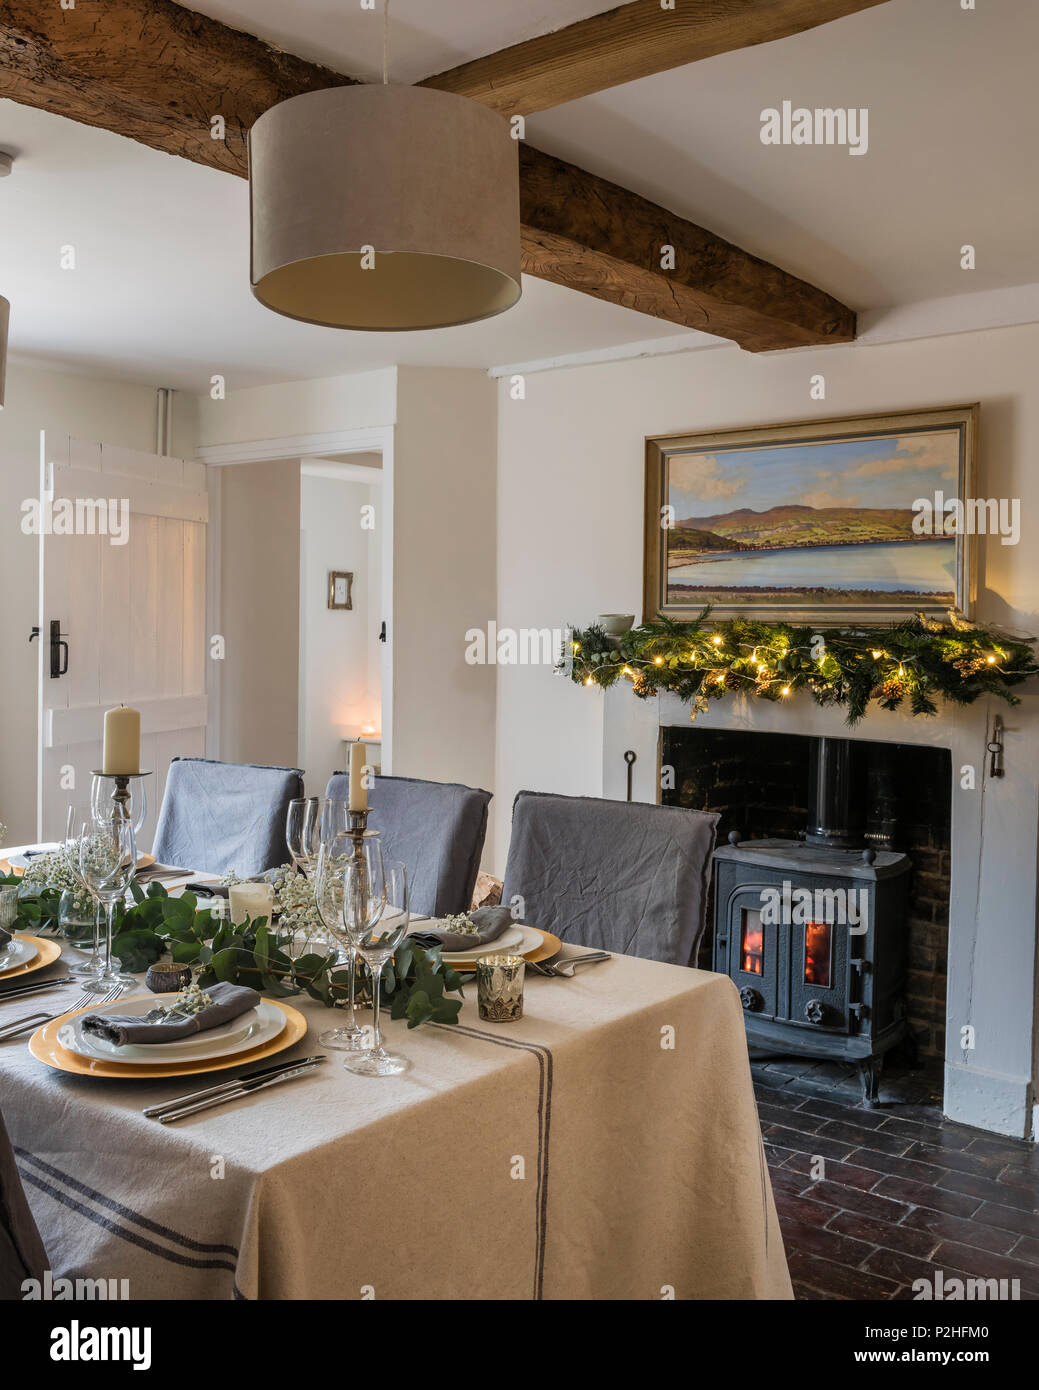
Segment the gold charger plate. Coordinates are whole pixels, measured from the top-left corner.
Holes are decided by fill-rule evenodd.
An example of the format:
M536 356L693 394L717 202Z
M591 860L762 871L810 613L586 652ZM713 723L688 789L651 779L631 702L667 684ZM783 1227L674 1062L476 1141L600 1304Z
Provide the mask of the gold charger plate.
M541 929L534 929L541 933L543 939L540 945L523 954L523 959L532 963L547 959L558 953L562 947L562 942L558 937ZM464 964L452 964L446 961L457 974L475 974L475 962Z
M0 858L0 874L5 875L23 876L26 870L27 865L18 865L12 866L9 860L5 858ZM155 863L155 856L151 854L143 854L138 857L136 868L147 868Z
M53 963L61 956L61 944L56 940L30 936L15 932L15 938L35 944L38 954L33 959L0 972L0 981L5 981L14 977L39 970Z
M141 1065L88 1059L64 1048L57 1042L57 1031L67 1020L96 1006L71 1011L49 1022L36 1031L29 1040L29 1049L34 1057L57 1070L77 1075L86 1075L106 1078L139 1080L200 1074L252 1063L287 1049L304 1037L307 1031L307 1023L300 1012L279 1000L264 999L286 1015L286 1028L266 1044L222 1058L172 1064Z

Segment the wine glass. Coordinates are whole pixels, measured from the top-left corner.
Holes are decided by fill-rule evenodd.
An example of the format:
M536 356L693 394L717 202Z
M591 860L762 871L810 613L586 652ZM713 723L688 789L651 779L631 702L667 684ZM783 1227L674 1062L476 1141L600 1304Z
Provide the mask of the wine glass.
M343 1026L323 1032L318 1039L322 1046L349 1051L363 1044L364 1031L357 1023L355 1009L355 984L357 957L352 938L343 918L346 908L346 867L355 861L356 838L344 831L334 831L335 818L331 817L324 824L314 880L315 900L322 920L331 934L344 948L341 959L349 969L349 993L347 1019ZM366 879L382 884L381 840L373 834L362 839L358 863L363 863Z
M380 990L382 969L407 934L410 920L409 895L406 868L401 862L387 860L382 863L382 887L380 911L373 912L378 900L378 885L369 878L363 879L356 863L351 861L344 876L344 919L356 948L368 964L371 973L373 994L373 1039L371 1048L346 1058L345 1065L351 1071L364 1075L394 1075L402 1073L410 1064L405 1057L386 1052L382 1045L380 1025Z
M68 806L64 842L64 851L67 865L77 884L76 892L84 894L90 898L94 911L93 947L89 955L83 961L68 965L69 974L91 976L98 974L101 969L101 945L100 940L101 904L81 875L79 861L79 844L85 826L89 825L93 818L92 808L81 803Z
M112 777L94 773L92 778L91 791L91 810L94 817L106 819L115 813L120 804L112 801L113 781ZM127 789L128 799L125 804L132 823L135 837L139 834L147 815L146 779L141 776L131 778Z
M291 799L288 809L286 824L286 843L294 868L308 877L316 861L320 843L319 799L315 796Z
M104 954L100 972L84 983L84 990L95 993L107 992L115 985L136 985L133 977L120 974L112 950L116 906L123 898L133 877L137 857L133 823L116 810L111 814L93 817L82 825L78 848L80 872L85 884L106 908L106 934Z

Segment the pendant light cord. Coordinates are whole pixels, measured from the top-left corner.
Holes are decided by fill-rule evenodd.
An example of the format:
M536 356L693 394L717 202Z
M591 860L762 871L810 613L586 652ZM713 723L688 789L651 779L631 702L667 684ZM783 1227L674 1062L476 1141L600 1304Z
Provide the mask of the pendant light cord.
M383 85L388 85L388 22L389 0L384 0L383 31L383 61L382 65L383 73Z

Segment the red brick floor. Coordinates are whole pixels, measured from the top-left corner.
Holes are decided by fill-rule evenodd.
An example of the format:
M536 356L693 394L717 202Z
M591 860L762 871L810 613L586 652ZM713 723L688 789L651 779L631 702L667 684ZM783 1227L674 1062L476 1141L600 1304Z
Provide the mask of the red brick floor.
M1021 1299L1039 1299L1039 1154L1031 1143L1002 1138L947 1121L933 1102L909 1103L889 1099L898 1092L897 1080L881 1091L882 1106L868 1111L859 1105L849 1077L836 1084L816 1068L778 1063L754 1066L755 1088L776 1203L797 1299L912 1299L912 1282L942 1270L946 1279L1018 1279ZM824 1159L823 1174L814 1179L812 1165ZM914 1080L908 1093L921 1092L921 1082Z

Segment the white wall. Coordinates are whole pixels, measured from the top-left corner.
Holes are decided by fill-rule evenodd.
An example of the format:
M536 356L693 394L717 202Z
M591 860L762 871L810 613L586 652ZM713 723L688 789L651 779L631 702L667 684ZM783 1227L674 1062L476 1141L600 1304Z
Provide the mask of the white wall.
M399 368L394 469L393 566L393 773L491 788L494 775L495 682L493 667L468 665L465 660L465 632L472 627L484 627L496 614L496 387L484 372L471 370Z
M1039 632L1039 555L1033 520L1039 513L1039 394L1039 325L913 342L757 356L724 349L527 376L525 400L512 401L505 382L500 387L498 624L536 627L586 624L602 611L641 613L644 438L653 435L981 401L978 496L1020 498L1023 538L1016 547L985 537L980 544L978 619ZM1021 706L1010 711L993 701L928 721L876 712L858 728L859 737L923 739L952 746L956 763L985 764L986 714L1000 710L1007 723L1007 776L954 794L953 871L958 885L951 908L946 1087L947 1112L969 1123L1017 1135L1027 1132L1035 1072L1036 864L1039 835L1039 693L1030 687ZM521 787L580 794L623 796L623 748L640 749L635 796L654 800L657 722L676 718L674 703L639 702L625 689L604 698L538 666L499 666L495 790L499 812L494 861L500 873L506 860L509 825L504 810ZM780 709L716 705L704 723L731 720L764 728L776 722L800 732L837 732L838 715L825 719L804 698ZM826 402L809 400L809 379L818 372L826 378ZM959 1049L959 1028L969 1022L977 1028L976 1049ZM604 775L604 707L608 716Z
M328 476L308 476L304 470L300 492L300 664L301 690L300 765L306 769L308 794L321 795L331 773L345 766L342 738L358 736L362 722L372 720L379 729L378 681L377 666L374 684L376 703L372 704L371 656L378 662L382 653L373 647L372 614L380 609L378 556L371 555L373 530L362 529L362 506L379 506L381 487ZM327 606L328 572L340 569L354 574L351 610L330 610Z
M7 844L31 841L36 835L36 647L28 642L29 631L37 620L37 541L21 532L21 501L39 495L39 433L42 428L56 442L66 435L154 452L156 411L154 388L74 374L25 367L8 363L6 405L0 413L0 595L5 627L3 655L0 659L0 821L8 825ZM181 434L176 444L189 458L194 453L193 441Z
M229 466L221 470L220 633L225 637L226 653L221 665L221 727L220 758L225 761L297 767L298 749L300 531L299 526L300 468L298 459Z

